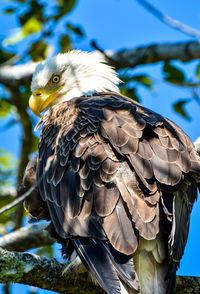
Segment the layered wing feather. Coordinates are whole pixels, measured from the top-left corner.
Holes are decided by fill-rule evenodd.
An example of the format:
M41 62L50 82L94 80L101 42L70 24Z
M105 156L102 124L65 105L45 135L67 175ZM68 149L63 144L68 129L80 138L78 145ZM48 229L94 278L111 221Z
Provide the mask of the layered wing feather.
M43 200L47 202L53 224L57 232L62 238L87 237L102 240L108 240L114 249L126 255L130 255L136 251L138 244L138 235L147 240L155 239L160 229L161 214L164 215L170 237L169 244L169 255L176 261L181 258L187 238L188 226L183 227L182 222L189 223L190 211L196 196L196 184L192 178L194 174L200 174L200 161L189 138L175 124L159 115L117 94L104 93L96 96L73 99L53 107L44 115L42 133L39 148L39 166L38 178L44 177L38 186ZM182 188L187 174L187 188ZM184 237L179 245L179 239L180 235ZM181 209L182 213L178 215L177 209Z

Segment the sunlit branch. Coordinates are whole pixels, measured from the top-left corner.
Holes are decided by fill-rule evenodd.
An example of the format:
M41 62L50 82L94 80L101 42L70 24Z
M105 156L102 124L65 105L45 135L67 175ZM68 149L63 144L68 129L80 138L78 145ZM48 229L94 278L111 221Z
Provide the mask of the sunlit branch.
M187 35L191 37L193 37L199 40L200 40L200 31L189 26L165 14L158 9L146 0L135 0L141 5L148 11L152 14L158 19L165 24L174 29L178 30L178 31Z
M32 248L34 248L50 244L52 244L54 241L49 235L47 228L47 224L42 222L31 225L21 228L15 231L4 236L0 237L0 247L7 250L19 251L22 252Z
M67 262L66 264L60 263L54 259L50 259L27 253L11 252L0 248L0 283L6 283L10 282L15 283L19 283L33 286L62 293L74 294L77 293L84 293L97 294L104 293L97 285L93 283L87 272L80 268L80 270L76 267L70 267L66 269ZM200 293L200 278L194 277L177 277L177 288L176 293L179 294Z

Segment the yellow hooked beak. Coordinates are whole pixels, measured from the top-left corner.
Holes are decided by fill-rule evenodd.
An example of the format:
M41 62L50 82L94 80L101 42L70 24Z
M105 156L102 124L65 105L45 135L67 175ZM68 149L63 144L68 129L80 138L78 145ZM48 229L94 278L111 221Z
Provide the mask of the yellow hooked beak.
M50 91L48 91L44 89L39 89L34 92L29 99L29 106L33 113L40 117L41 117L40 113L53 103L53 101L57 98L58 94L58 90L60 90L60 87L59 89L55 89Z

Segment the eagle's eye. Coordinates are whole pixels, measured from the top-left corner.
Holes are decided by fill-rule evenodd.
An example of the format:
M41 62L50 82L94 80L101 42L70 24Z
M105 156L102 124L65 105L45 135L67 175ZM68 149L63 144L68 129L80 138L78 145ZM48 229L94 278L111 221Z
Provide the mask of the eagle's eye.
M52 78L52 83L58 83L60 80L60 76L58 75L54 75Z

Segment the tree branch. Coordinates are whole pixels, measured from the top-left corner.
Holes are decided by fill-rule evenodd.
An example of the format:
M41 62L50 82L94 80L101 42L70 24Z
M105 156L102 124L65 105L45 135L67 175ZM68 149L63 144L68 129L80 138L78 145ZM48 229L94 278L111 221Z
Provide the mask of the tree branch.
M195 60L200 58L200 42L190 42L168 43L157 44L153 44L145 46L141 46L133 49L123 49L116 52L110 51L112 52L107 52L107 55L112 58L115 62L122 64L118 69L130 67L133 68L140 65L145 65L154 63L159 62L175 60L183 61L183 62Z
M141 5L148 11L152 14L158 19L162 22L170 27L179 31L180 32L200 40L200 31L197 30L175 19L165 14L159 10L154 6L147 1L145 0L135 0Z
M20 228L20 229L13 232L2 237L0 237L0 247L7 250L12 251L10 250L22 252L27 250L31 248L34 248L50 244L51 244L55 241L49 235L47 228L47 224L45 223L38 223L26 227Z
M54 259L50 259L43 257L41 257L27 253L11 252L0 248L0 282L3 283L8 283L8 282L25 284L62 293L72 294L79 293L81 294L86 293L94 294L95 293L104 293L98 286L94 285L88 275L85 271L80 273L77 272L72 269L66 270L66 264L59 263Z
M70 267L66 269L66 264L62 264L53 259L49 259L45 257L41 257L27 253L11 252L0 248L0 282L3 283L9 283L8 282L25 284L49 290L56 291L60 293L64 293L73 294L78 293L82 294L84 293L97 294L104 293L98 286L94 284L88 274L82 269L78 271L77 268ZM200 278L194 277L177 277L177 289L176 293L181 294L191 293L195 294L200 293Z
M105 51L108 57L110 62L113 60L113 65L117 67L117 69L121 69L129 67L133 68L140 65L145 65L163 61L179 60L184 62L189 61L195 60L200 58L200 43L195 41L188 42L170 43L153 44L141 46L135 48L129 49L123 49L116 51ZM0 83L2 83L11 89L19 85L24 84L30 83L33 71L38 63L30 62L26 64L11 66L12 65L0 66Z
M26 64L14 65L2 65L0 68L0 82L9 88L12 88L22 84L27 84L27 82L30 82L32 75L33 71L34 71L37 64L38 63L30 62Z

